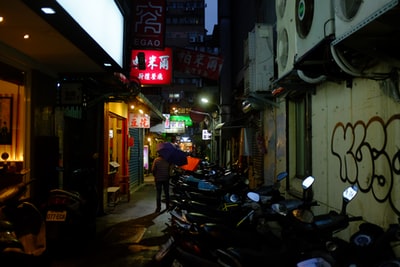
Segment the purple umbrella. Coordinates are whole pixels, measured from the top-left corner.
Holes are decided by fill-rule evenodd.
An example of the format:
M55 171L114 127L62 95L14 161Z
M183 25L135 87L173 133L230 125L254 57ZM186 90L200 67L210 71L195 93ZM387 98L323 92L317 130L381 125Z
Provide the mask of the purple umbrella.
M158 154L167 160L167 161L178 166L186 165L188 162L186 153L178 148L176 146L169 142L165 142L157 145L157 150Z

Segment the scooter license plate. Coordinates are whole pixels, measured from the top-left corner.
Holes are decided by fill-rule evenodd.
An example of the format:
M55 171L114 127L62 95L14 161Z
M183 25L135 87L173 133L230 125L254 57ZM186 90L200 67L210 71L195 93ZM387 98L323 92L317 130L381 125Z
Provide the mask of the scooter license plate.
M46 221L64 221L66 220L67 212L68 211L47 211L46 217Z

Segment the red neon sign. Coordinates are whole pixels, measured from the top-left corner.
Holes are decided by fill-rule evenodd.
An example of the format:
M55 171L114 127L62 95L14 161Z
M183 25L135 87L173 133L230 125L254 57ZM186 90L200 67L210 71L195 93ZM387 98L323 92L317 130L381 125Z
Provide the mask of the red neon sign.
M139 79L142 85L166 85L171 84L172 78L172 48L166 48L163 50L132 50L131 56L131 60L130 79ZM139 69L139 53L144 53L144 63L145 69Z
M223 63L223 59L219 56L197 51L186 49L175 49L175 59L174 65L176 70L204 77L210 79L214 80L218 80Z

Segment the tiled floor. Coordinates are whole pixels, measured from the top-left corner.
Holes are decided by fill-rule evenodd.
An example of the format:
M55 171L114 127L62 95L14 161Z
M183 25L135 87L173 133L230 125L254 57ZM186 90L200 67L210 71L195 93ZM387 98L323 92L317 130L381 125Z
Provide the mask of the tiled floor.
M106 215L97 218L97 237L95 241L90 243L81 250L80 253L70 253L66 251L60 258L52 260L52 267L62 267L105 266L109 267L130 266L154 266L152 259L159 247L168 237L164 232L169 216L169 212L154 213L155 209L155 189L152 176L147 176L144 184L137 190L131 194L130 202L122 201L115 207L111 207L106 211ZM82 241L77 240L78 244Z

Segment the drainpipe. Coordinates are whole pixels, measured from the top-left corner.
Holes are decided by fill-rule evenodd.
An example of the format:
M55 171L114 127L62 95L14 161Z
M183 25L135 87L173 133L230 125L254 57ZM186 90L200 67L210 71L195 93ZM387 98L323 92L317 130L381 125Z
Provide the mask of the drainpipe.
M221 54L224 59L223 66L221 70L219 86L219 93L220 99L219 103L221 114L221 121L226 122L230 121L230 115L231 111L230 109L232 102L231 96L232 94L232 67L231 69L232 61L231 32L231 0L218 0L218 22L220 29L219 28ZM223 151L225 150L225 146L222 143L224 142L223 137L223 133L224 129L222 128L220 131L220 140L219 148ZM225 164L225 155L219 154L223 157L219 159L220 166Z

